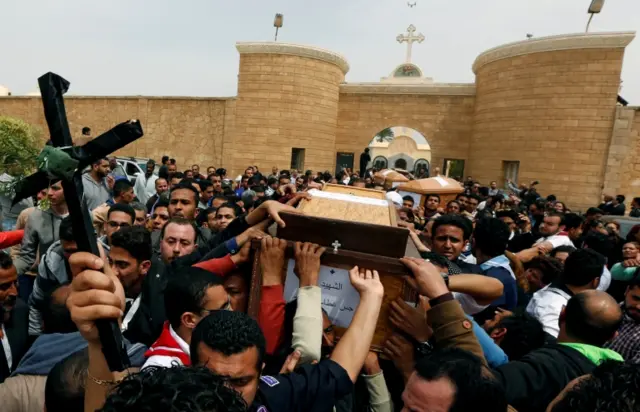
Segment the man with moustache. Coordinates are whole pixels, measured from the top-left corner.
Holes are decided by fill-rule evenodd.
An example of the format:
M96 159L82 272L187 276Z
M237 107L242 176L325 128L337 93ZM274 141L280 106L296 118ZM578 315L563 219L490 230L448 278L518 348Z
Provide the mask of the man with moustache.
M28 349L29 345L28 333L29 315L29 309L25 302L18 298L18 277L16 268L13 263L12 259L4 252L0 252L0 346L2 350L0 353L0 384L6 379L16 367L21 359Z

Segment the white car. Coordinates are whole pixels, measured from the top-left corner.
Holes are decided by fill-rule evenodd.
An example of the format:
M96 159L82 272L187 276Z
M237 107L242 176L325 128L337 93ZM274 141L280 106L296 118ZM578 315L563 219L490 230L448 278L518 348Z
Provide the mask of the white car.
M147 158L123 157L117 157L116 160L120 166L124 169L125 174L132 184L134 184L138 174L140 173L144 174L146 170L146 164L149 159ZM157 175L159 170L159 166L157 163L154 170L154 174Z

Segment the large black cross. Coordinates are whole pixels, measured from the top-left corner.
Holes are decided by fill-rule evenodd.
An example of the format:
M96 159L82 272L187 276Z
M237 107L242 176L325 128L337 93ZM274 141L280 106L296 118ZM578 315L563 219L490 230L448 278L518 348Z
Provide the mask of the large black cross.
M61 180L70 216L72 220L73 234L79 251L91 252L95 255L100 255L90 213L84 198L82 178L82 171L88 166L139 138L144 134L139 121L124 122L80 147L74 147L67 120L63 96L68 90L70 83L56 74L49 72L38 79L45 115L53 146L61 149L79 162L71 180L56 175L52 176L50 171L41 170L26 178L17 185L14 204L47 188L52 180ZM104 320L96 323L98 329L104 355L111 371L123 371L130 365L120 328L115 320L110 321Z

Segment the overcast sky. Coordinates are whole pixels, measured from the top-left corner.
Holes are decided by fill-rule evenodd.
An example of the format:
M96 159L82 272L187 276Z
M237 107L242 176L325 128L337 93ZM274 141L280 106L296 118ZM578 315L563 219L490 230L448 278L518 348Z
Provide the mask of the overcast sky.
M143 95L232 96L236 94L238 61L235 41L273 41L273 17L276 12L284 13L284 25L278 41L314 45L344 54L351 66L347 82L376 81L389 74L396 65L403 62L406 46L396 43L396 38L412 22L426 37L426 41L414 47L413 61L437 82L473 82L472 64L477 55L489 48L525 38L527 32L537 37L565 33L583 32L588 18L586 11L591 0L416 0L415 8L408 8L406 0L180 0L0 0L0 82L18 96L35 90L38 76L48 71L55 71L72 82L70 93L92 95ZM640 0L607 0L602 13L594 17L590 31L623 31L640 29ZM640 39L635 39L626 50L622 95L633 104L640 105Z

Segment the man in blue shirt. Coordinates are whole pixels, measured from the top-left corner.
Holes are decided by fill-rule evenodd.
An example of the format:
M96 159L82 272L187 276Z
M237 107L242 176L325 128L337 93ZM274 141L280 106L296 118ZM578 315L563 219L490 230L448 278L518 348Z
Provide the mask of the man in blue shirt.
M497 308L508 309L506 310L513 311L517 305L517 288L515 276L505 252L510 235L510 231L508 227L502 220L495 218L478 220L473 234L472 245L473 253L481 267L484 275L498 279L503 284L504 288L502 296L491 303L489 307L474 316L480 325L486 320L493 318L494 313Z

